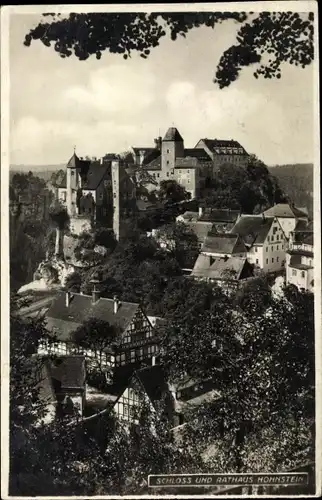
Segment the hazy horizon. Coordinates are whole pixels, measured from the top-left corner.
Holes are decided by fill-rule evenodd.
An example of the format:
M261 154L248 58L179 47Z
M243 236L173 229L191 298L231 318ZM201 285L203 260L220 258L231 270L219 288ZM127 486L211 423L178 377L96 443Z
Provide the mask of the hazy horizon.
M80 61L74 57L61 59L54 49L46 47L37 40L28 48L23 45L24 35L41 20L41 15L13 14L10 19L10 109L10 163L17 165L47 165L66 164L73 153L74 145L79 156L103 156L109 152L120 153L131 146L153 147L155 137L164 135L168 127L176 126L185 140L185 147L194 147L200 138L236 139L250 153L256 154L268 166L298 163L313 163L314 154L313 139L314 126L313 107L313 64L304 69L284 64L280 80L254 79L252 67L244 69L236 82L221 90L212 82L219 57L235 40L238 24L230 21L217 26L215 31L205 27L192 30L185 39L181 37L175 42L164 38L159 47L153 49L147 61L136 55L125 61L121 56L105 52L99 61L92 57L86 61Z

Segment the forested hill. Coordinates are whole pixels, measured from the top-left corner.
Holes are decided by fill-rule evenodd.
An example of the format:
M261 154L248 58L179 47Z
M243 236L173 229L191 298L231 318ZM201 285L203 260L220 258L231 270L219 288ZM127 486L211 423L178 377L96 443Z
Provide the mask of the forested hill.
M62 164L48 165L26 165L20 164L22 165L10 165L10 170L9 175L10 181L15 173L19 173L26 174L30 171L36 176L46 181L50 180L52 173L60 170L61 169L65 169L66 165Z
M313 166L312 162L307 164L288 164L269 167L270 173L276 177L280 186L290 199L294 202L296 206L302 207L306 206L308 209L311 217L313 214Z

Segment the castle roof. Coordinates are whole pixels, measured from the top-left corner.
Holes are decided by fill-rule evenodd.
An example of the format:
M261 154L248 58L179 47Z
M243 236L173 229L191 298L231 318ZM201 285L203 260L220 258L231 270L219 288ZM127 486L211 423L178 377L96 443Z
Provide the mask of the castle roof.
M176 127L170 127L166 133L163 139L163 141L182 141L183 143L183 139Z
M236 141L231 139L232 140L212 139L205 138L201 139L212 153L216 153L216 149L227 148L229 148L238 149L237 153L236 153L233 150L232 154L242 154L244 155L247 154L247 153L240 143ZM222 154L222 151L220 151L220 154ZM242 148L242 152L238 151L241 150ZM232 153L227 153L230 154Z

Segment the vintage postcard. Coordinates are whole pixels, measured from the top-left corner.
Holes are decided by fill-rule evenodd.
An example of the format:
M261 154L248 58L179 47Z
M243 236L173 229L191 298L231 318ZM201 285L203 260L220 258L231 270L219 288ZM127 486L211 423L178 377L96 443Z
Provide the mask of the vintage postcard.
M309 1L282 2L6 6L1 9L1 328L1 426L2 498L115 498L319 497L321 490L321 261L318 3Z

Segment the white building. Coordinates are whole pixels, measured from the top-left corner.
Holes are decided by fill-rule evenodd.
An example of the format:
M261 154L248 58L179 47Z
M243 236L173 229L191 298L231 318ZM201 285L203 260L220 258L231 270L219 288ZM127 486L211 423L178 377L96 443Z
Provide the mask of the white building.
M295 230L290 233L289 246L286 258L287 265L286 270L286 278L287 284L292 284L303 290L313 291L314 285L314 258L313 235L313 227L312 223L306 224L301 221L296 224Z
M308 221L308 214L306 208L298 208L291 204L284 204L280 203L275 205L267 210L263 213L265 217L276 217L284 232L288 240L290 232L294 231L296 225L299 220Z
M285 266L287 245L286 237L278 218L276 217L267 217L263 215L241 215L230 232L239 235L243 240L247 249L247 261L265 272L274 272L282 270Z

